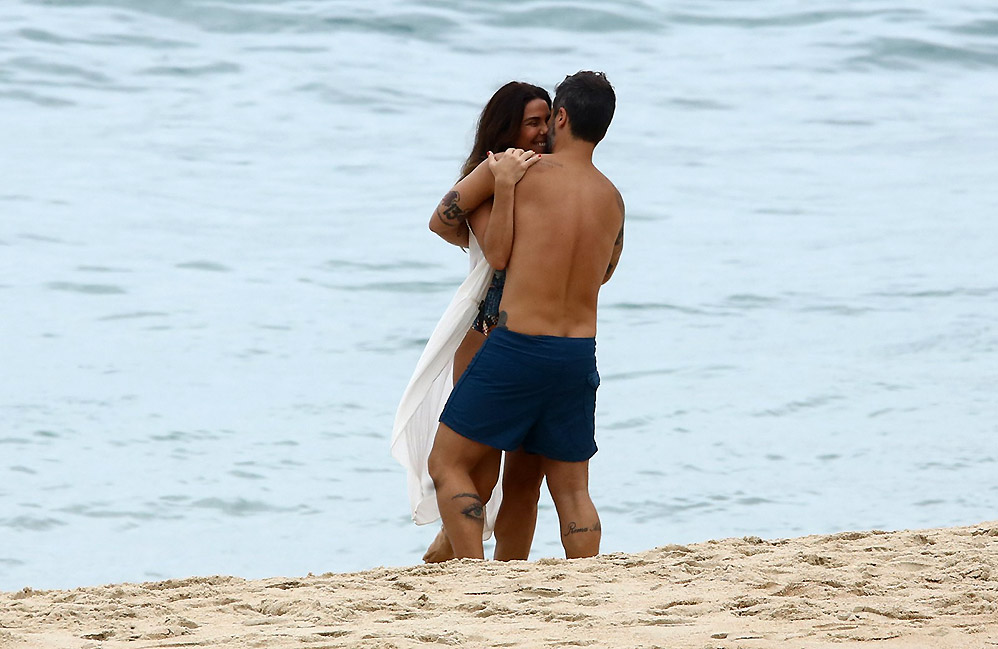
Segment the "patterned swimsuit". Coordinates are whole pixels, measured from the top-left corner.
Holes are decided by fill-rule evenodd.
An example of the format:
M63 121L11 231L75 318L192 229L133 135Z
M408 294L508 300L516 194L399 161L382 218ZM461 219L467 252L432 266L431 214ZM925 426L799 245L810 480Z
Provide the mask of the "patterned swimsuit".
M491 282L487 294L480 304L478 314L472 326L473 329L487 336L491 329L495 327L498 322L499 308L502 296L505 280L505 270L500 271L496 269L493 273Z

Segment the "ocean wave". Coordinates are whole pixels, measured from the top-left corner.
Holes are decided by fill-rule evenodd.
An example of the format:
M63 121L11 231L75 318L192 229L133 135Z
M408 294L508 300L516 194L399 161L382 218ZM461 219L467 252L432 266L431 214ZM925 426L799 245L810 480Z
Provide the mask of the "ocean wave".
M952 26L947 26L942 28L944 31L975 36L983 36L998 37L998 19L980 19Z
M385 34L436 42L449 40L470 25L519 29L536 27L560 31L595 33L638 31L642 32L657 31L663 28L662 13L650 3L619 1L602 3L599 8L583 3L558 1L471 5L455 2L384 2L375 4L311 2L264 2L248 3L231 0L201 1L189 0L22 0L25 4L40 5L52 11L80 11L90 9L103 9L120 15L140 15L179 22L206 32L237 34L350 32L357 33ZM48 42L79 42L78 38L61 35L47 30L33 29L26 36ZM159 46L184 46L184 42L158 41Z
M4 99L27 102L39 106L49 108L64 108L76 106L76 102L59 97L55 97L22 90L10 90L8 91L0 91L0 100Z
M490 4L479 10L483 14L478 20L485 19L491 25L514 29L540 27L551 30L578 33L639 32L656 32L665 29L660 11L642 3L601 3L600 8L574 3L545 2L525 9L513 9L506 5Z
M427 40L439 40L460 27L459 19L437 9L414 11L406 4L363 5L359 3L302 2L291 4L280 2L264 2L250 3L230 1L163 0L23 0L25 4L45 6L49 11L81 11L101 9L116 17L116 22L136 22L142 16L185 24L204 32L232 34L258 34L352 32L392 34ZM51 42L68 42L78 40L45 30L35 30L30 34L34 38ZM144 36L133 43L153 47L184 47L186 42L157 39L146 41Z
M877 37L862 43L859 48L866 50L865 54L853 57L848 62L856 66L903 70L919 69L927 65L949 65L968 68L991 68L998 67L998 50L988 50L966 46L947 45L917 38L885 37Z
M770 15L748 16L738 16L698 13L690 13L676 12L668 14L667 19L670 23L689 25L736 27L753 29L771 27L792 27L811 26L833 22L852 21L883 17L894 18L902 17L909 18L920 16L922 12L906 9L888 9L867 11L845 10L836 10L776 13Z
M127 292L124 288L115 285L95 284L83 284L67 282L50 282L45 285L51 290L91 295L112 295L123 294Z

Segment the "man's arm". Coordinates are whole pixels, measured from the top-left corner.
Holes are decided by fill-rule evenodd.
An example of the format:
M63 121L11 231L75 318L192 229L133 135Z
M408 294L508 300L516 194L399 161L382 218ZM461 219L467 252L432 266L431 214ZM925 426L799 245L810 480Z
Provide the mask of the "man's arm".
M429 223L429 229L445 240L453 244L467 247L469 234L466 220L471 213L494 193L494 177L490 170L486 160L464 178L459 181L443 198L434 211Z
M609 264L602 283L605 284L612 276L617 266L623 247L624 224L625 216L625 207L623 199L619 192L615 190L617 202L621 215L621 226L615 241Z

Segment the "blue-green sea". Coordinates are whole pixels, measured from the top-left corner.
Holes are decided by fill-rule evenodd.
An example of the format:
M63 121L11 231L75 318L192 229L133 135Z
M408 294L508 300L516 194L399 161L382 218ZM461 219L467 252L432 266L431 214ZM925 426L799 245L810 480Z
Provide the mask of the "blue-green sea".
M604 70L616 87L619 107L595 163L619 186L627 205L626 245L618 270L601 295L598 343L601 375L591 489L602 516L604 552L732 536L779 537L857 529L956 526L997 518L998 492L998 9L994 2L914 3L892 0L679 0L515 0L485 3L430 0L7 0L0 4L0 590L64 587L211 574L265 577L415 564L437 529L410 523L403 471L387 452L395 408L430 331L467 271L467 256L427 231L429 216L468 153L478 112L495 89L512 78L548 87L580 69ZM552 504L544 496L533 558L562 555Z

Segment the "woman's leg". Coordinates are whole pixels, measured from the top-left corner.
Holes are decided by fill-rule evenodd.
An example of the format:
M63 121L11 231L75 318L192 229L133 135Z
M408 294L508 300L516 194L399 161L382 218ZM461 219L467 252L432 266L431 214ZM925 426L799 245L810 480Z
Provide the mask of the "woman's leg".
M431 543L422 558L423 562L428 563L440 563L455 558L453 548L442 524L437 535Z
M543 480L543 457L519 450L507 452L503 475L503 498L496 522L495 532L496 542L494 559L502 561L515 560L527 560L535 531L538 501Z
M468 366L475 355L481 347L487 336L471 328L465 336L455 353L453 367L454 371L453 378L453 382L455 385Z

